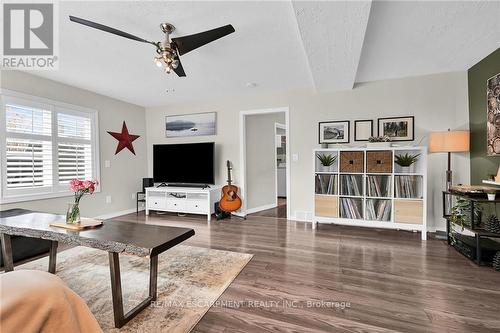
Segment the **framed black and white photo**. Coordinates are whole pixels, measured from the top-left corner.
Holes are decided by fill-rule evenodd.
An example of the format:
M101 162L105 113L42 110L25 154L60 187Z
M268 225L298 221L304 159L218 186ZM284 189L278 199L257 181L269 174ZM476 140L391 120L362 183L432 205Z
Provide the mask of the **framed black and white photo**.
M180 137L201 136L216 135L216 112L210 112L208 113L203 113L180 115L166 116L166 138Z
M373 120L355 120L354 123L354 141L368 141L370 137L374 136L373 135Z
M378 118L378 136L389 136L392 141L414 141L414 116L407 116L404 117Z
M319 144L328 143L326 144L333 143L349 143L349 133L350 121L333 121L329 122L319 122Z

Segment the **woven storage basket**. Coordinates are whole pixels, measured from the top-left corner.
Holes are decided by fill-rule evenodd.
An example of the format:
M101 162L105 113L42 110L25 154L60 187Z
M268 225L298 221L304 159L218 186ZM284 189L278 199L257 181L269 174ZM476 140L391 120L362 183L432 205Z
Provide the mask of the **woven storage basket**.
M364 152L360 151L340 151L340 172L344 172L363 173L364 171Z
M367 151L367 173L392 173L393 166L392 155L392 151Z

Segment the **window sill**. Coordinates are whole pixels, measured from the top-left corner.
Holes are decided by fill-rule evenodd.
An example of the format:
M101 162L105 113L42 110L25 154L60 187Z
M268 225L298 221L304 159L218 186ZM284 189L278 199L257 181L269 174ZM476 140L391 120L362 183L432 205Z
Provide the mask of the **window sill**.
M0 198L0 204L11 204L13 203L24 202L42 200L58 198L67 197L73 197L75 193L68 191L64 191L62 192L58 192L44 193L28 195L24 194L22 195L14 195L2 198ZM93 193L101 192L97 190Z

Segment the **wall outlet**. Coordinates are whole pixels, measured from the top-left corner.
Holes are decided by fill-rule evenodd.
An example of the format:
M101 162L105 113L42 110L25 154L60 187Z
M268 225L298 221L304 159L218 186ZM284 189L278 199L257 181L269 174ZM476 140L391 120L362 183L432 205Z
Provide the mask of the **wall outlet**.
M299 160L299 156L296 152L295 154L292 154L292 161L297 162Z
M135 199L136 197L136 193L132 193L131 197L133 198L131 199Z
M110 160L105 160L104 166L106 167L104 168L110 168Z
M106 196L105 200L107 204L109 204L113 201L112 200L111 196L107 195L109 196Z

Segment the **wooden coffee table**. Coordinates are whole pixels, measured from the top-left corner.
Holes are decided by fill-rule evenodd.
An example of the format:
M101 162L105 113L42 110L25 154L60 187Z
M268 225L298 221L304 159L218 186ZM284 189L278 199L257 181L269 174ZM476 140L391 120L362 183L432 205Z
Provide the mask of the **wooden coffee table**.
M100 249L109 253L110 272L114 315L115 327L120 328L155 300L157 295L158 255L191 237L195 234L194 229L133 223L111 220L105 221L101 227L80 231L76 231L48 226L51 223L62 219L61 215L50 214L20 210L18 215L7 217L0 217L0 233L5 271L13 271L11 236L22 236L51 240L48 272L55 273L56 267L56 258L58 242ZM134 308L128 312L124 314L119 261L119 253L123 253L150 258L149 296Z

